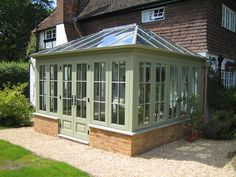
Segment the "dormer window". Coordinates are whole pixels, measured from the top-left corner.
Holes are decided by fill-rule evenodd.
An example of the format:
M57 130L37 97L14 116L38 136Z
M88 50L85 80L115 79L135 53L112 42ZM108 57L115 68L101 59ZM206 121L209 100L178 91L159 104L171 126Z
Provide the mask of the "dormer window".
M165 19L165 9L164 7L160 7L160 8L151 9L147 10L144 10L142 13L142 22L144 23L163 20Z
M44 40L45 47L46 49L55 47L56 45L56 28L51 28L53 29L49 29L45 31L45 35Z
M55 28L53 29L47 30L46 33L46 39L55 39L56 37L56 29Z

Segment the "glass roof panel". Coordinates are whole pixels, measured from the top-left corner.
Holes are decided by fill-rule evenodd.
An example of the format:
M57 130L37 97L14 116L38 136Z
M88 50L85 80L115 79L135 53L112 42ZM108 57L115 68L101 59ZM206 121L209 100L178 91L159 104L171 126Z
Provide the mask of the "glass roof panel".
M36 54L42 54L59 52L63 52L77 50L81 49L96 48L113 46L132 45L136 44L141 45L148 46L165 50L172 52L182 53L184 54L195 55L199 56L199 55L181 46L176 43L172 42L149 30L143 28L135 24L127 25L118 27L108 28L96 33L80 38L62 45L58 46L54 48L41 51Z

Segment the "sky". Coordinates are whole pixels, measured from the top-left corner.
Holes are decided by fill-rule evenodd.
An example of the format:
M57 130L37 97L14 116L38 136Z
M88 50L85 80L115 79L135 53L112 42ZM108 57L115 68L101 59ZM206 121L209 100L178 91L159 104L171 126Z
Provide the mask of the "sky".
M57 0L53 0L54 2L53 6L56 7L57 3Z

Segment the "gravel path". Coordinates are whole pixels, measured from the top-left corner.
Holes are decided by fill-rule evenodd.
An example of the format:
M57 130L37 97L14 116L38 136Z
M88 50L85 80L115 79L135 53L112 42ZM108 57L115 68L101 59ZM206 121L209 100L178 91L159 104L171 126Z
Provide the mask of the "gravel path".
M63 139L48 136L34 132L33 128L20 128L18 129L12 129L0 130L0 139L3 139L19 145L34 152L39 155L44 157L66 162L87 172L94 176L107 177L115 176L126 177L156 177L154 176L163 177L236 177L236 170L227 165L230 160L227 156L228 152L232 152L236 150L236 142L230 141L223 141L201 140L191 144L181 140L160 147L136 157L131 158L120 154L108 152L93 148L89 146Z

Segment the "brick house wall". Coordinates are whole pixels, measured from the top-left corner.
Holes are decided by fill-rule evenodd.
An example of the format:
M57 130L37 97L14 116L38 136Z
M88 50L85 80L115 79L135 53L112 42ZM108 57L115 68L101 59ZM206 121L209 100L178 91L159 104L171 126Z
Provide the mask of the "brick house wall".
M131 11L127 12L122 11L119 13L107 14L78 21L78 25L82 35L87 35L101 30L105 28L134 23L139 24L159 34L168 39L196 52L209 52L216 55L222 55L223 57L236 59L236 34L222 27L222 8L221 3L223 3L236 11L236 4L234 0L224 0L220 1L212 0L185 0L174 3L165 5L165 20L148 23L142 23L141 20L142 10Z
M236 12L236 4L235 0L221 0L223 1L208 0L207 3L207 46L209 53L212 53L216 55L221 55L228 58L236 59L236 32L233 32L223 27L222 26L222 3L229 7Z

